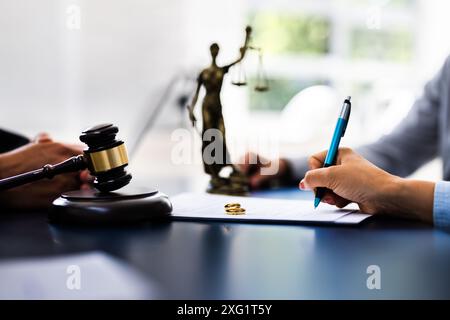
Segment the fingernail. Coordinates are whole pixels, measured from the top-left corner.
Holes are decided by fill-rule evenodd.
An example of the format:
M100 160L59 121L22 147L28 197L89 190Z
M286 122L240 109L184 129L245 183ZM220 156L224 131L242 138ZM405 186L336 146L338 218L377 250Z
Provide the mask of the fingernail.
M305 184L303 178L300 183L300 189L304 190L305 188Z

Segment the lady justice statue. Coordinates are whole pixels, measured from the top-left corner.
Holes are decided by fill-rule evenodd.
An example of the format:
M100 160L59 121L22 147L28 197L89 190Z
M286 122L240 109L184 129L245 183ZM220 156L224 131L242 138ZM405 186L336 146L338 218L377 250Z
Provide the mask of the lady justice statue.
M248 183L247 179L230 161L229 153L226 145L225 130L220 94L224 77L228 72L231 67L239 63L244 59L246 52L249 48L249 43L251 31L251 27L247 26L244 45L240 49L240 56L236 61L224 66L217 66L216 59L219 53L219 47L217 43L213 43L210 47L212 62L210 66L201 71L197 79L198 84L190 106L188 106L189 116L193 126L196 127L196 119L194 115L194 108L197 102L200 90L202 86L205 88L206 93L203 100L202 107L202 116L203 120L202 133L202 158L205 172L211 176L210 185L207 191L211 193L234 194L246 194L248 191ZM221 177L220 173L224 167L231 167L232 171L229 177ZM210 147L214 144L214 148Z

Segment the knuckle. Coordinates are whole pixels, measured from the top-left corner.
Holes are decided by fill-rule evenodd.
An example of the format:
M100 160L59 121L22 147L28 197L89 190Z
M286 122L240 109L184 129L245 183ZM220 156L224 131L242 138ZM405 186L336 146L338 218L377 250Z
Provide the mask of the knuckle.
M302 180L304 182L307 184L308 184L309 180L309 172L306 172Z
M312 175L311 171L310 171L306 172L306 173L304 177L304 181L307 183L310 183L311 181Z
M309 157L308 162L309 169L310 167L311 169L314 168L316 161L314 157Z
M333 166L328 168L326 176L328 176L327 177L328 187L333 190L334 188L335 190L337 178L336 177L338 172L338 168L335 166Z
M340 153L341 151L344 155L345 154L353 153L353 150L351 148L347 147L343 147L341 148L340 149Z
M334 177L336 174L338 169L337 166L331 166L327 168L327 176L332 177Z

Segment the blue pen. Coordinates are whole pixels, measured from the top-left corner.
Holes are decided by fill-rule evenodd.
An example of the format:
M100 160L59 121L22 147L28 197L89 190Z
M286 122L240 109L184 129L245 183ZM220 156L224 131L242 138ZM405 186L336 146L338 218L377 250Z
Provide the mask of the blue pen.
M351 98L349 95L344 101L338 120L336 125L331 144L326 156L323 167L328 167L336 164L336 158L341 138L344 136L346 130L350 115L351 109ZM319 205L324 194L326 189L324 188L317 188L315 197L314 201L314 205L315 209Z

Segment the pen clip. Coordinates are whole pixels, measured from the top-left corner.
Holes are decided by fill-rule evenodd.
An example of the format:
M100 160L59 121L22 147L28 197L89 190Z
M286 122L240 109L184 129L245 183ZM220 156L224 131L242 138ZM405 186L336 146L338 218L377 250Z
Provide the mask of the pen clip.
M351 98L350 96L345 99L342 107L341 116L343 120L344 122L345 120L344 126L341 137L344 137L346 130L347 126L351 111L351 101L350 103Z

